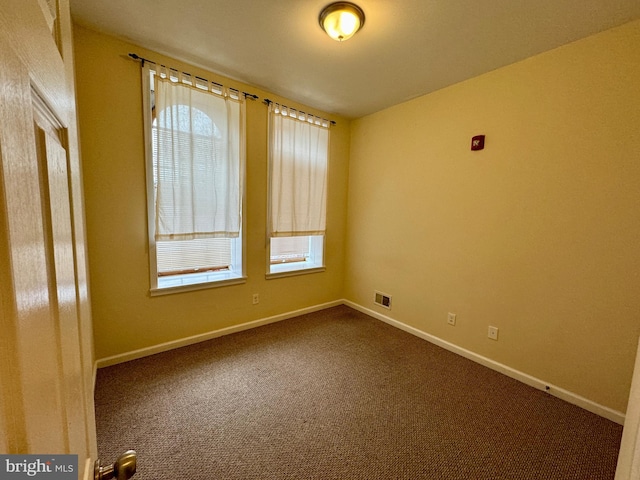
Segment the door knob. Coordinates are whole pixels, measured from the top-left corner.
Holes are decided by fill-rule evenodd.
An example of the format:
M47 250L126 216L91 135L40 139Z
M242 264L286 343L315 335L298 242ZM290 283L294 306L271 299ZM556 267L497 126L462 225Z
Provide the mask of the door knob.
M113 464L103 467L100 466L100 459L96 460L94 467L94 480L108 480L112 479L121 480L126 480L132 477L136 472L137 456L135 450L129 450L119 456L117 460Z

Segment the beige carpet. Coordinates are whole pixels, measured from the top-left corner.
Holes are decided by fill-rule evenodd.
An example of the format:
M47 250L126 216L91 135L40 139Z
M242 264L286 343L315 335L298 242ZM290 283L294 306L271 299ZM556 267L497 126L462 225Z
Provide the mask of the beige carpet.
M351 309L341 306L100 370L96 390L96 409L100 457L105 464L130 447L138 451L138 480L285 479L561 479L597 480L614 478L622 427L472 362Z

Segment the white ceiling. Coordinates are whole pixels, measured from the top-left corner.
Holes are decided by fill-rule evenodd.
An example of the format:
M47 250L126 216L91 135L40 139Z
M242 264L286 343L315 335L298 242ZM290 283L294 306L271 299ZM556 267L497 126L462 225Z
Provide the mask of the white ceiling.
M332 0L71 0L72 15L77 23L121 38L327 112L357 118L615 26L640 18L640 0L354 0L366 14L365 28L343 44L332 40L321 30L317 20L320 10Z

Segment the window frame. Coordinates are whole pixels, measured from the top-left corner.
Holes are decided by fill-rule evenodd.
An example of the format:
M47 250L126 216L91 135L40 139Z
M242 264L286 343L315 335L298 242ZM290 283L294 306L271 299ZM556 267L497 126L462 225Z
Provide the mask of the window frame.
M157 267L157 255L154 214L155 210L155 198L152 135L151 100L151 78L152 70L147 66L143 66L142 71L144 136L145 146L145 165L147 208L147 229L149 260L150 296L156 296L225 286L246 283L246 243L245 239L246 223L246 162L245 158L246 142L246 124L242 122L241 127L240 144L241 154L240 158L241 180L241 219L240 232L238 238L230 238L232 262L236 268L230 271L200 272L167 276L160 280ZM167 285L178 281L180 285Z

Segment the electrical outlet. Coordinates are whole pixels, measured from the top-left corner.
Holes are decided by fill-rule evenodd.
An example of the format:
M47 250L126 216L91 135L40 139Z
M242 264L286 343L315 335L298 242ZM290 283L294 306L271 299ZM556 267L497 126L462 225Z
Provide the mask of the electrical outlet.
M456 322L456 314L452 313L448 313L447 322L450 325L455 326Z
M497 327L489 326L488 329L488 337L493 340L498 340L498 329Z
M259 295L258 293L254 293L252 297L252 301L253 305L255 305L259 303Z

